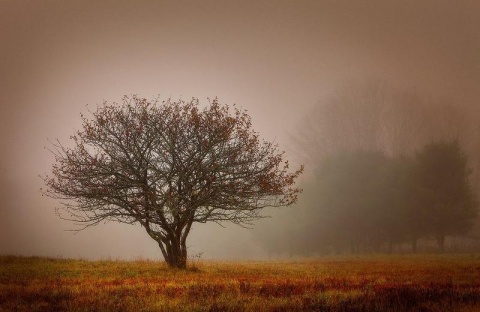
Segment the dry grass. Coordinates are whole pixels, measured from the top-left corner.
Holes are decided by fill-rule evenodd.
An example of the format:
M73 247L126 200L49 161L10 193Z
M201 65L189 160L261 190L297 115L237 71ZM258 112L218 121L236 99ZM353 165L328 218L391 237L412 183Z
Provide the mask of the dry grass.
M170 270L162 262L146 261L94 261L4 256L0 258L0 311L191 311L312 311L480 311L480 256L431 255L427 256L374 256L351 258L329 258L313 261L283 262L201 262L186 271Z

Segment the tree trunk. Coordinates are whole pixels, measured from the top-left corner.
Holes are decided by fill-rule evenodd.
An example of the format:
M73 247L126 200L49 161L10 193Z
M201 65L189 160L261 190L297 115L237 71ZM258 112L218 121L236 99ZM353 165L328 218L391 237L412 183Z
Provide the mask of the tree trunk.
M167 260L167 263L170 267L175 268L182 269L186 269L187 260L186 257L181 254L172 254L169 260Z
M187 253L186 240L193 223L193 214L194 210L192 210L191 215L187 222L182 226L172 230L170 227L166 226L162 229L166 232L162 233L156 232L151 229L148 222L144 222L142 223L150 237L154 239L158 244L164 258L168 266L172 268L186 269L187 265ZM167 222L164 219L163 222Z
M186 268L187 260L187 251L186 246L182 244L177 240L171 240L167 243L163 245L165 246L164 250L165 250L164 256L165 260L169 267L173 268L184 269ZM159 246L163 243L159 242Z

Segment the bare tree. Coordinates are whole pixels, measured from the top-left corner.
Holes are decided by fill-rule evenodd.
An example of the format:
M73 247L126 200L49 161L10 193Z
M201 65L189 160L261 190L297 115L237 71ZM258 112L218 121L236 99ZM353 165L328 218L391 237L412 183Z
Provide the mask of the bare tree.
M230 222L244 226L261 217L260 210L266 207L288 206L295 202L301 190L294 187L295 179L303 172L303 167L292 173L288 171L288 161L283 161L284 155L273 143L260 140L258 135L251 127L251 119L245 112L234 107L232 112L227 105L220 105L216 99L202 110L197 99L189 101L150 101L135 97L124 97L122 105L105 103L92 113L93 117L90 121L82 115L83 129L71 136L75 146L69 149L56 140L52 149L56 160L52 170L52 176L43 176L47 186L46 195L63 201L58 211L60 217L83 225L80 229L96 225L103 221L115 221L130 224L139 223L153 240L157 241L165 260L172 267L185 268L187 256L186 240L194 222Z
M386 115L391 109L394 98L392 90L389 85L380 81L374 80L359 84L346 84L331 96L312 109L302 122L292 140L297 150L303 153L304 161L317 165L320 160L331 155L344 152L363 150L367 151L385 151L384 129L386 121Z
M428 142L435 140L447 139L452 140L458 139L469 151L476 150L478 133L476 118L477 114L464 105L459 105L447 100L429 99L422 96L418 91L395 88L388 83L380 80L369 80L359 83L351 82L340 87L337 92L314 107L302 121L292 139L295 150L302 154L304 162L310 163L315 166L323 158L329 155L345 152L362 150L367 151L379 151L393 157L414 155L414 152Z

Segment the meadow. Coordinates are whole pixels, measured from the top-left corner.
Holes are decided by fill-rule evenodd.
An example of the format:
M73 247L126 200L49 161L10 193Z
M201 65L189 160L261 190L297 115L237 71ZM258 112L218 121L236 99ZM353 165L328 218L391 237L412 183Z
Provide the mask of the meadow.
M31 257L0 256L0 311L480 311L480 255L398 255L387 256L332 257L313 260L286 261L240 262L196 261L186 270L171 270L161 261L138 260L134 261L96 261Z

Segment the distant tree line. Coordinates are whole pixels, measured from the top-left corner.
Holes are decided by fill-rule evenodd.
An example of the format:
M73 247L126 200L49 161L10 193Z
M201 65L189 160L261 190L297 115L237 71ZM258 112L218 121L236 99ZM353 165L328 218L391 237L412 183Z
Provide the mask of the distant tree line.
M315 107L301 123L293 138L295 152L302 156L301 162L306 164L309 175L303 184L304 192L296 209L272 212L274 223L262 226L254 232L268 252L274 254L292 254L308 255L318 253L336 253L391 252L396 246L409 244L411 252L417 252L419 239L435 240L440 250L445 250L445 236L466 235L473 227L478 226L476 193L480 190L480 150L477 143L480 138L474 107L466 105L454 105L449 102L422 98L417 92L396 89L383 81L368 81L364 83L347 85Z
M263 242L269 252L279 254L286 253L291 254L310 255L316 253L349 253L392 252L394 245L409 242L412 252L417 252L417 242L419 238L428 237L435 238L440 250L445 250L445 236L467 234L477 215L478 204L475 193L469 180L471 172L467 165L467 155L462 151L458 141L436 141L427 144L412 157L389 157L380 152L362 151L341 153L324 159L306 188L302 211L292 212L285 218L290 224L263 235ZM271 244L275 241L281 243Z

